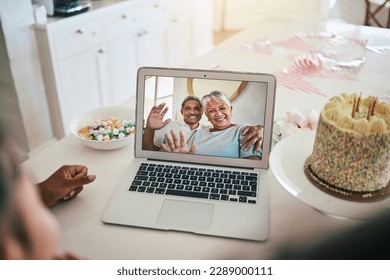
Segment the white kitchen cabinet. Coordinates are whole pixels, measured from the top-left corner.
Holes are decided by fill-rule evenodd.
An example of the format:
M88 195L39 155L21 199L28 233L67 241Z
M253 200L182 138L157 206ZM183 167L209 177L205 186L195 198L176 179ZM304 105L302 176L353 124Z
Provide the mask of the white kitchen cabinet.
M59 102L61 105L61 112L65 132L68 131L71 120L82 112L95 108L109 105L108 98L109 92L107 64L107 55L104 46L96 46L91 49L63 59L59 63L59 85L63 94L59 94Z
M108 74L110 79L111 90L109 92L108 105L117 105L123 102L133 96L135 96L136 87L137 63L136 41L134 39L134 34L132 35L126 35L121 38L111 41L107 44L108 50L108 62L110 70Z
M53 132L56 138L60 139L65 135L69 133L69 126L72 119L88 109L107 105L107 96L109 92L109 82L107 56L107 51L104 42L105 34L99 21L95 20L91 20L86 22L78 21L59 29L56 28L38 29L36 33L37 39L38 49L41 61L47 97Z
M135 95L136 91L136 78L138 68L142 66L167 66L167 61L166 51L167 45L167 34L165 18L166 14L165 6L151 0L148 4L140 8L132 8L118 13L112 17L107 27L108 64L109 62L111 88L109 101L111 105L117 105Z
M167 40L168 64L171 67L179 67L189 62L192 57L192 44L191 21L192 19L190 11L184 11L183 13L177 14L172 15L169 19L168 25Z
M136 78L138 66L137 45L136 35L140 24L140 17L138 9L128 9L116 13L108 20L107 29L108 40L107 41L107 52L110 83L111 90L109 91L108 105L117 105L135 95L136 87Z
M138 66L167 66L167 54L166 56L167 48L167 27L165 22L161 22L144 28L137 33L137 39L136 37L137 46Z
M100 0L92 3L90 11L76 16L65 18L50 18L46 24L36 24L35 29L53 130L55 137L59 139L68 134L70 121L75 117L92 108L103 106L117 105L136 95L136 77L138 68L142 66L165 66L178 67L182 66L212 46L212 18L202 16L210 14L212 10L213 1L203 0L199 2L194 0L135 0L131 1L117 0ZM202 3L202 11L197 8L193 14L194 7L198 7ZM211 22L207 24L203 23L205 19Z
M213 30L214 26L213 13L213 6L209 3L213 1L205 0L196 0L193 4L191 13L192 17L191 26L191 36L190 40L192 48L192 57L199 56L206 52L210 50L213 45L213 32L206 32L209 30Z

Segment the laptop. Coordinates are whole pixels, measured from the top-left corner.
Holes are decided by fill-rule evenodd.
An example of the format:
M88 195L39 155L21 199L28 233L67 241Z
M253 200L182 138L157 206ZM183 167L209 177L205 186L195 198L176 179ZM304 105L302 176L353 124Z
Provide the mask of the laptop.
M269 199L270 177L268 166L271 142L276 83L274 76L268 74L192 69L144 67L138 69L136 101L136 127L134 159L129 162L129 166L102 216L103 223L172 231L179 231L205 235L261 241L268 239ZM232 139L233 147L225 145L226 137L219 139L211 132L210 140L219 145L213 146L206 144L205 152L197 152L203 143L196 142L212 131L214 126L205 114L201 112L201 119L197 130L191 131L192 135L198 137L193 143L197 147L194 151L176 152L166 151L161 147L143 149L144 134L148 116L154 106L164 103L168 109L162 120L172 119L170 124L178 123L183 128L182 102L188 96L202 97L215 90L223 92L232 105L231 116L232 130L249 125L263 127L261 152L251 157L244 156L240 151L237 134ZM239 151L238 155L223 154L225 147ZM218 149L216 153L211 149Z

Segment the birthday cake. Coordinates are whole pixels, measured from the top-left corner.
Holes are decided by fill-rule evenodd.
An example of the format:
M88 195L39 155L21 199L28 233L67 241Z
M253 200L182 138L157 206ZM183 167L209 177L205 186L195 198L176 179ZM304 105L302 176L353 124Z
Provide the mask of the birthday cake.
M304 168L305 174L310 181L319 188L328 193L341 198L358 201L368 201L379 200L387 196L390 192L390 104L380 100L374 96L364 98L360 95L344 93L330 98L320 113L312 154L305 160Z

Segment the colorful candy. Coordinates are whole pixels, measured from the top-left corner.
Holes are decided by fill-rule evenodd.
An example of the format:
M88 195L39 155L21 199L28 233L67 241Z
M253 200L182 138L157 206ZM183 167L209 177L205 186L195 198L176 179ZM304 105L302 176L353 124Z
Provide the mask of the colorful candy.
M102 120L97 120L90 123L85 127L79 129L79 134L82 138L90 140L103 141L108 141L112 140L121 139L127 137L135 132L135 128L134 123L127 120L122 120L124 121L119 120L114 117L110 117L110 118Z

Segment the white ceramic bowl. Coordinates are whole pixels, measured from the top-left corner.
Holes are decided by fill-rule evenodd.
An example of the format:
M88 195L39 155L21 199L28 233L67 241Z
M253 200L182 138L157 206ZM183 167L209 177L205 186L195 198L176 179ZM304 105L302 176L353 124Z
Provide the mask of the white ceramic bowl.
M133 123L132 120L134 120L134 110L128 107L120 106L114 106L110 107L103 107L90 110L77 117L71 121L70 128L72 134L84 144L92 148L102 150L111 150L121 148L126 146L130 144L134 139L134 133L126 137L121 139L117 139L106 141L101 141L85 139L79 135L79 129L85 127L93 121L107 119L110 117L114 117L119 120L127 120Z

